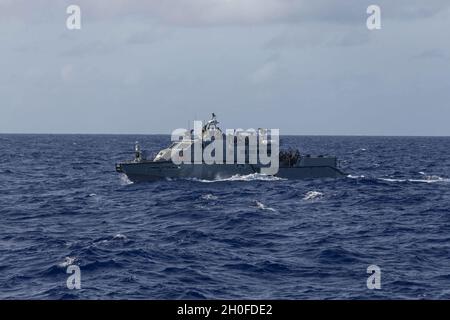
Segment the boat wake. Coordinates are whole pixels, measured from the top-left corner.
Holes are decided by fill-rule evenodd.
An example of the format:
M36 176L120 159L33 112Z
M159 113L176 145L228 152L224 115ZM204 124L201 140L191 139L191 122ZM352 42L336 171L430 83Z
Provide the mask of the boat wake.
M426 183L437 183L441 182L442 183L450 182L450 179L446 178L443 178L439 176L431 175L433 176L426 176L422 179L406 179L386 178L377 178L380 180L390 182L400 182L402 183L407 182Z
M119 175L120 179L120 184L123 185L129 185L134 183L124 174L121 174Z
M208 183L217 182L238 181L283 181L288 179L286 179L274 176L267 175L259 173L252 173L254 174L242 175L234 175L228 178L221 178L219 177L213 180L208 180L192 178L191 180L195 181Z
M445 178L435 175L427 175L423 172L419 172L419 174L424 177L422 178L404 178L382 177L375 177L373 178L367 177L363 175L349 175L346 177L351 179L372 180L378 180L388 182L396 182L403 183L407 182L418 183L446 183L450 182L450 178Z

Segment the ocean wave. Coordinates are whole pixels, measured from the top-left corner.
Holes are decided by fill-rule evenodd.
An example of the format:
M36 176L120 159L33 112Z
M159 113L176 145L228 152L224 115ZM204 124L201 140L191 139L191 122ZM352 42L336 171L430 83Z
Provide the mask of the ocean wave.
M363 175L353 175L349 174L348 176L347 174L347 178L354 179L362 179L366 177Z
M204 194L206 195L202 195L201 198L201 199L206 200L217 200L218 198L218 197L212 194Z
M119 233L112 236L106 237L102 237L93 241L92 245L95 247L101 244L107 244L111 242L112 241L127 241L128 239L128 237L126 235Z
M119 233L115 235L114 235L112 239L113 240L126 240L128 239L127 236Z
M450 179L435 175L427 175L423 172L419 172L419 174L423 177L421 178L409 178L379 177L367 177L363 175L347 175L347 178L354 179L363 179L373 181L397 182L402 183L408 182L417 183L446 183L450 182Z
M91 271L95 271L99 269L119 269L123 268L123 264L111 258L112 259L100 260L95 260L91 262L89 262L81 266L81 269L84 270Z
M314 200L322 198L324 194L322 192L314 191L310 191L306 193L303 199L304 200Z
M58 264L59 267L62 268L68 267L70 265L74 264L74 262L78 259L75 257L65 257L64 261Z
M317 258L321 263L335 263L339 262L341 264L354 264L359 262L362 258L360 254L354 251L344 249L340 247L335 247L331 248L326 248L322 250L318 253Z
M120 174L119 177L121 186L122 185L129 185L134 183L124 174Z
M407 179L387 178L377 178L380 180L390 182L398 182L405 183L403 182L423 183L427 183L450 182L450 178L443 178L439 176L432 175L430 176L425 176L425 178L421 179Z
M181 178L147 183L134 183L114 172L114 163L126 157L125 149L138 138L127 136L53 136L0 136L0 146L12 154L0 155L3 195L0 199L2 263L0 269L2 273L0 299L202 299L325 299L331 297L338 299L413 299L426 292L428 299L444 299L449 292L446 287L450 272L444 268L447 264L446 244L450 241L447 191L449 186L448 162L445 157L450 147L450 138L320 137L286 137L286 145L318 153L336 154L346 165L342 167L351 176L341 179L287 180L252 174L213 181L245 181L207 184ZM407 271L394 273L388 284L390 289L375 292L358 288L365 287L367 265L378 264L384 271L393 260L397 269ZM81 270L82 290L68 290L66 268L76 264ZM159 151L171 137L147 136L148 147ZM398 282L416 276L410 266L420 270L427 284ZM45 153L37 163L27 152L33 148ZM84 171L71 169L73 164L84 167ZM368 148L366 152L354 153L360 147ZM51 167L51 175L42 169ZM2 144L2 137L11 143ZM73 140L79 147L71 148ZM395 179L391 183L381 179ZM417 148L425 143L428 148Z
M273 208L269 207L262 203L258 201L255 201L255 205L258 209L263 210L265 210L274 212L277 211Z
M281 181L286 180L286 179L274 176L262 174L260 173L251 173L253 174L243 175L234 175L228 178L218 178L213 180L197 179L193 178L189 180L208 183L215 182L238 181L247 181L245 182L252 181Z

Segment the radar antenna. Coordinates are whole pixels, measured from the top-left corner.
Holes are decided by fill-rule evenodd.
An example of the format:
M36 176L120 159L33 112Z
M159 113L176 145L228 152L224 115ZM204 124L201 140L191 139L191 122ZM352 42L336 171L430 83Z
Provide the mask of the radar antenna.
M217 121L215 113L212 113L212 118L206 123L205 128L207 130L212 130L219 129L218 124L219 122Z

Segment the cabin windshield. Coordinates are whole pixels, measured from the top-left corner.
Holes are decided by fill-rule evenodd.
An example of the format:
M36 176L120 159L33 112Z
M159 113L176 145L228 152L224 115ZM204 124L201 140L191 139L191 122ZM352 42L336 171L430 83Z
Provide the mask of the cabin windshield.
M186 149L190 147L191 146L191 142L189 141L190 142L184 141L180 141L182 142L175 142L171 144L169 148L172 149L174 149L176 147L178 149Z

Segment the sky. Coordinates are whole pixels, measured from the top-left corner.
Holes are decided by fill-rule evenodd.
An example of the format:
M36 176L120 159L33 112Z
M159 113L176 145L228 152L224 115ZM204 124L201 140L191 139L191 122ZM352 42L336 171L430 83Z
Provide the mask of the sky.
M324 135L450 135L450 1L446 0L313 0L32 0L0 0L0 133L109 133L170 134L175 128L187 128L190 120L207 120L213 111L224 128L279 128L281 134ZM369 30L366 25L367 7L376 3L381 9L381 30ZM81 8L81 30L68 30L66 8L73 3Z

